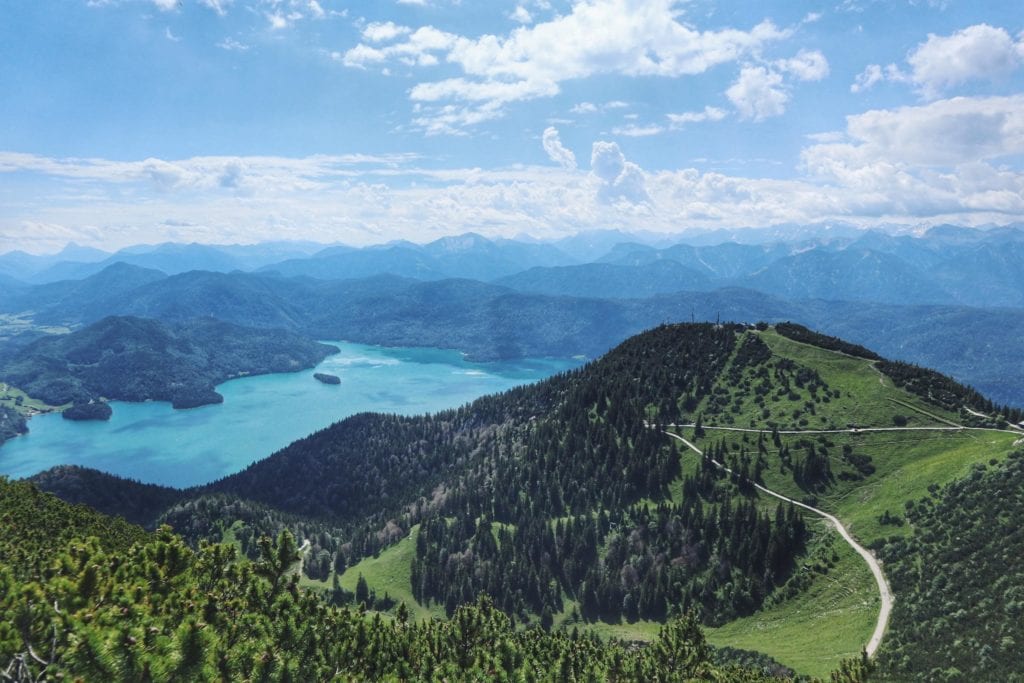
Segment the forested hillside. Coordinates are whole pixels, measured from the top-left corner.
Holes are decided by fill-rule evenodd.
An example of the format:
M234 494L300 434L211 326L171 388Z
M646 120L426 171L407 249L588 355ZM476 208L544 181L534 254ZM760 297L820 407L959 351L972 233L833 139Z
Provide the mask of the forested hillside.
M884 681L1024 680L1019 646L1024 640L1024 452L1019 452L1001 463L977 464L969 476L923 498L907 502L902 513L914 531L908 537L890 539L880 549L898 596L892 627L880 659Z
M5 405L0 405L0 444L8 439L27 432L27 426L26 421L23 415L12 407Z
M393 620L364 614L362 609L331 607L313 593L301 590L293 569L300 557L294 538L285 532L275 541L260 539L257 561L239 560L232 545L205 545L193 551L166 528L149 537L125 524L63 503L27 484L0 482L0 613L14 618L0 621L0 671L5 680L201 681L208 680L313 681L340 680L459 680L760 681L777 680L755 670L715 664L700 629L690 617L670 621L653 644L641 649L571 633L550 634L537 629L521 630L483 598L456 611L450 621L411 622L401 607ZM857 663L845 663L844 681L861 680Z
M295 371L313 366L337 349L282 330L246 328L207 318L172 324L130 317L110 317L70 334L43 338L20 350L0 367L0 374L8 383L49 404L86 403L99 398L133 401L154 400L171 401L176 408L187 408L223 400L213 387L217 384L240 375Z

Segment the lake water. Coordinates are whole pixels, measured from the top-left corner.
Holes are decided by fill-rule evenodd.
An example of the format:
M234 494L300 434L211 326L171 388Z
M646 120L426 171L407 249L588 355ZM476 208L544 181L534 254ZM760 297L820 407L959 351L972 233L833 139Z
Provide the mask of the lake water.
M175 410L166 402L129 403L112 401L113 415L109 422L74 422L54 413L33 417L29 422L30 433L7 441L0 449L0 475L26 477L59 464L77 464L146 482L181 487L209 482L239 470L302 437L355 413L369 411L413 415L456 407L477 397L545 378L579 364L568 360L530 359L507 362L471 363L455 351L417 348L387 348L330 341L342 350L314 368L296 373L265 375L231 380L217 387L225 403L186 410ZM312 378L315 371L340 376L340 385L326 385Z

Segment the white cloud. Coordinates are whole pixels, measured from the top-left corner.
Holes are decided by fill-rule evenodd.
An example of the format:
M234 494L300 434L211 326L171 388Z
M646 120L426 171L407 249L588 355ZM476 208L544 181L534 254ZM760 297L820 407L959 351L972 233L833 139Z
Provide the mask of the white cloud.
M391 38L408 34L404 42L397 43L377 48L361 43L345 52L339 60L348 67L364 68L370 64L379 64L393 59L409 66L432 66L438 63L437 53L442 53L450 49L457 40L457 36L429 27L423 27L411 32L405 27L388 24L372 25L367 28L375 38L390 33L394 34ZM380 42L385 42L389 39L381 37Z
M619 109L628 108L630 105L626 102L618 100L614 100L599 104L584 101L576 104L570 110L571 113L582 114L590 114L609 111Z
M226 16L228 6L232 4L234 0L200 0L201 4L205 6L221 16Z
M161 11L171 11L177 8L180 0L152 0L153 4Z
M666 131L664 127L654 124L642 125L630 124L625 126L616 127L612 129L612 134L617 135L631 137L647 137L657 135Z
M314 18L320 19L325 17L326 13L322 7L317 0L309 0L307 6L310 13Z
M739 112L742 118L758 121L783 114L790 95L783 86L783 77L778 73L762 66L747 66L742 68L737 81L726 91L726 95Z
M561 142L558 131L553 127L549 127L544 130L542 137L542 145L544 150L552 161L556 162L563 168L569 170L575 170L577 166L576 158L572 151L565 147Z
M884 68L877 64L868 65L851 86L852 93L864 91L883 81L912 84L924 99L936 99L948 90L972 81L1000 81L1024 64L1024 35L1019 36L1016 43L1005 29L984 24L978 24L963 29L948 36L929 34L927 39L907 55L907 69L902 69L895 64L890 64Z
M876 163L899 164L917 166L952 166L995 159L1024 153L1024 94L1006 97L970 98L959 97L919 106L912 106L889 110L874 110L848 117L846 134L853 142L847 144L815 146L804 151L803 162L817 172L828 172L838 161L845 167L861 167Z
M829 67L826 57L819 51L810 51L801 49L796 56L788 59L779 60L774 63L777 69L791 74L798 79L804 81L820 81L829 74Z
M410 65L428 66L443 60L462 70L463 76L419 83L410 91L413 101L436 103L436 108L421 110L418 120L438 119L430 129L436 132L456 132L449 121L459 126L500 116L508 103L559 94L561 82L603 74L675 77L700 74L717 65L758 53L764 46L791 36L791 29L780 29L766 19L749 30L731 29L700 31L680 21L676 0L589 0L576 2L570 12L541 23L518 28L504 36L488 35L472 38L445 33L429 26L419 29L404 40L379 48L360 43L346 52L342 60L347 66L362 67L395 59ZM427 43L416 39L421 31L440 39Z
M521 5L518 5L513 12L509 15L512 20L522 24L529 24L533 23L533 17L527 9Z
M932 99L949 88L973 80L995 80L1004 77L1022 64L1020 45L1016 45L1005 29L992 27L986 24L978 24L961 30L950 36L939 36L932 34L907 57L912 70L911 78L923 96Z
M997 147L1021 155L1019 111L1024 111L1020 97L1010 102L998 98L866 113L851 118L847 131L820 136L804 151L808 177L789 180L734 176L691 168L647 172L626 159L617 143L601 141L594 144L589 174L558 166L518 166L498 169L417 167L413 156L271 157L200 157L176 160L61 159L0 151L0 172L20 173L17 183L0 183L0 190L38 182L30 198L12 202L0 217L0 251L22 247L61 246L71 240L110 248L169 239L221 243L295 238L367 244L402 238L419 240L473 229L492 236L512 236L526 229L536 236L553 236L606 225L673 233L689 227L718 227L841 220L865 226L894 222L928 224L948 222L971 225L1024 221L1024 173L1002 166ZM902 135L924 141L927 132L910 123L976 110L1004 117L999 139L957 154L946 159L930 159L917 149L903 149Z
M850 87L850 92L857 93L869 89L881 81L885 80L885 75L880 65L876 64L871 64L866 67L864 71L859 74L855 77L855 81Z
M165 36L167 40L174 42L180 42L182 37L174 35L169 27L165 27Z
M273 13L268 13L266 16L272 30L281 30L287 28L290 22L289 18L279 12L275 12Z
M232 38L227 37L215 45L219 48L229 51L238 51L242 52L250 49L250 46L242 43Z
M374 43L392 40L396 37L410 33L411 29L405 26L397 25L389 20L388 22L374 22L369 24L362 30L362 36L364 39Z
M0 152L0 173L20 172L106 184L151 184L161 190L209 190L225 186L224 177L234 177L231 186L240 186L238 180L244 175L247 183L254 189L294 187L314 189L339 178L352 177L360 167L371 166L394 168L413 162L417 157L409 154L383 155L317 155L303 158L250 156L246 157L196 157L180 160L147 159L139 161L115 161L102 159L56 158L13 152Z
M704 110L695 112L670 113L666 115L670 122L672 128L680 128L691 123L697 123L709 121L719 121L725 118L728 114L725 110L718 108L709 106L705 106Z
M612 204L623 201L633 204L644 204L650 201L645 185L645 176L640 166L626 160L617 143L602 141L595 141L592 146L591 167L591 174L601 181L597 194L599 201Z

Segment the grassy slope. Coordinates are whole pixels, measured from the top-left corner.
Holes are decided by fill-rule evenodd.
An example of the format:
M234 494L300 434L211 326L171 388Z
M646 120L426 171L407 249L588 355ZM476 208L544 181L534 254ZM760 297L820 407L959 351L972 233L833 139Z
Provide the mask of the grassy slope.
M966 475L973 463L1003 459L1012 449L1016 436L995 431L848 433L827 436L837 456L844 444L852 444L855 452L870 455L877 471L860 482L836 481L830 489L818 494L818 506L837 515L862 542L869 544L886 536L910 533L909 526L880 525L878 518L886 510L902 516L905 501L926 496L930 485L941 485ZM841 561L824 576L816 576L811 588L797 597L717 629L707 629L710 643L761 651L805 674L825 675L840 658L857 654L869 637L877 616L878 596L868 569L849 547L839 542L835 547ZM817 370L832 390L839 390L840 396L815 405L816 413L802 429L817 429L848 425L891 427L894 413L908 417L908 426L947 426L946 421L958 422L958 416L930 405L896 387L867 361L801 344L769 331L760 333L775 353ZM798 499L809 495L794 483L790 472L780 473L775 446L769 442L768 466L763 475L767 487ZM741 411L726 419L708 420L707 424L747 427L765 425L760 407L743 398ZM781 424L792 422L791 411L811 397L799 389L800 399L792 402L786 397L768 402L772 418ZM709 431L701 446L719 439L756 453L757 436ZM850 468L834 456L831 461L834 473ZM783 436L792 451L799 436Z
M833 548L839 559L825 574L816 574L808 589L797 596L746 618L737 620L719 628L705 628L708 640L713 644L763 652L800 673L827 678L840 659L858 656L871 634L878 614L879 597L869 570L860 557L846 543L836 542ZM816 530L824 532L824 522L815 523Z
M354 592L360 575L364 577L369 587L381 597L386 593L398 603L404 602L409 609L411 617L415 619L426 619L445 616L443 605L424 606L417 602L412 594L411 568L414 557L419 526L415 525L404 539L383 551L376 557L369 557L346 569L340 578L340 584L346 590ZM331 580L327 580L325 588L331 585Z
M24 415L29 416L39 413L51 412L55 410L62 410L70 405L52 406L44 402L30 397L25 393L19 389L0 381L0 403L16 410ZM22 403L18 405L17 400L20 396Z

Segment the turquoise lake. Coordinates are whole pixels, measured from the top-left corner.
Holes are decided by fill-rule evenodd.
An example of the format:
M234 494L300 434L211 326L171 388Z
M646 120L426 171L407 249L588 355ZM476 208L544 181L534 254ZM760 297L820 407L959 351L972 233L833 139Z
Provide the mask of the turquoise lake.
M237 471L296 440L352 414L368 411L414 415L455 407L481 396L542 379L580 364L570 360L526 359L508 362L476 363L466 361L457 351L416 348L388 348L329 341L342 350L312 369L294 373L254 376L227 381L216 388L224 397L224 403L186 410L174 410L168 402L131 403L112 401L113 417L107 422L73 422L55 413L36 416L29 421L30 434L13 438L0 447L0 475L26 477L59 464L77 464L146 482L181 487L207 483ZM340 385L326 385L312 378L315 371L340 376Z

